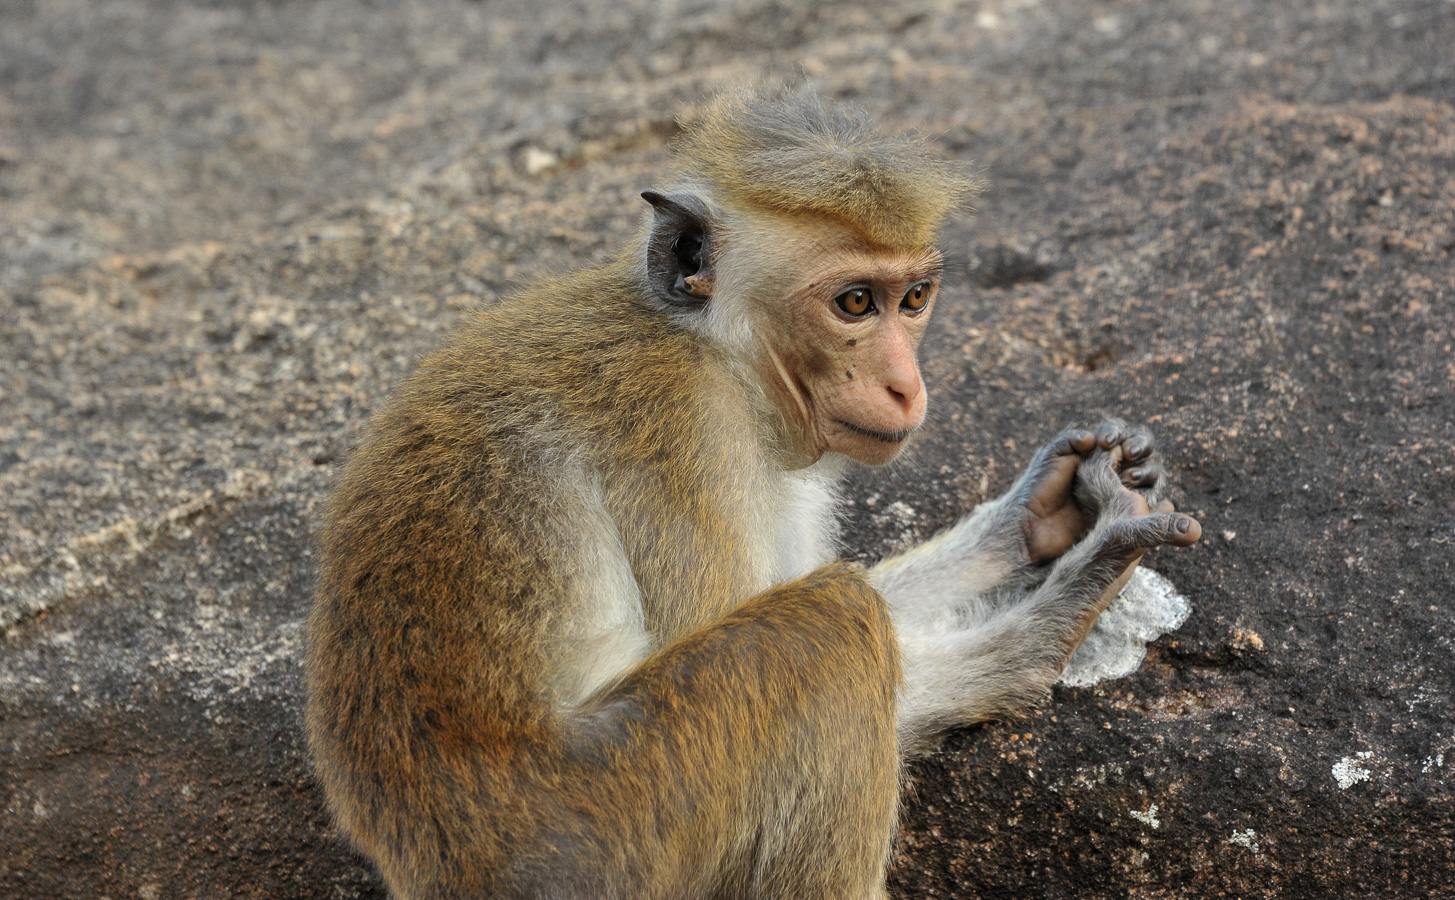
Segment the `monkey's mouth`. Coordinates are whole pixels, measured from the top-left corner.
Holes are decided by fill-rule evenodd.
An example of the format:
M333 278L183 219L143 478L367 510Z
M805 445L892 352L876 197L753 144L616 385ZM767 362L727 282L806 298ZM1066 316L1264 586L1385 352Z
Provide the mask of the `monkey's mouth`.
M835 422L845 427L854 433L888 443L901 443L916 429L912 428L890 432L873 430L838 418Z

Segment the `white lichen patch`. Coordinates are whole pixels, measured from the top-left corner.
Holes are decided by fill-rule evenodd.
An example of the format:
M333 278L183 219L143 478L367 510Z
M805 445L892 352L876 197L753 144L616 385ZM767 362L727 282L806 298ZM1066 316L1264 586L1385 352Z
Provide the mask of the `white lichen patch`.
M1257 833L1252 829L1247 829L1242 831L1235 830L1226 842L1227 844L1244 847L1254 854L1260 853L1260 846L1257 840Z
M1096 625L1074 655L1059 679L1060 683L1076 687L1082 687L1126 676L1136 671L1145 656L1146 644L1181 626L1190 614L1191 604L1166 578L1143 565L1136 570L1121 593L1100 617Z
M1133 818L1154 829L1160 828L1160 821L1157 817L1158 805L1154 803L1149 805L1149 808L1145 811L1130 810L1129 815Z
M889 505L887 509L890 513L903 522L908 522L916 518L917 512L913 507L901 501L896 500Z
M1105 763L1096 765L1077 771L1069 783L1069 786L1087 791L1093 790L1105 784L1109 781L1120 781L1126 772L1121 765L1116 763ZM1068 785L1064 780L1059 780L1051 786L1053 790L1060 790Z
M1373 752L1359 752L1353 757L1345 757L1332 766L1331 772L1341 790L1345 790L1357 783L1368 781L1371 776L1371 772L1359 765L1373 757Z
M532 176L538 175L555 167L559 164L560 160L556 154L538 147L530 146L525 149L523 160L524 167L527 173Z

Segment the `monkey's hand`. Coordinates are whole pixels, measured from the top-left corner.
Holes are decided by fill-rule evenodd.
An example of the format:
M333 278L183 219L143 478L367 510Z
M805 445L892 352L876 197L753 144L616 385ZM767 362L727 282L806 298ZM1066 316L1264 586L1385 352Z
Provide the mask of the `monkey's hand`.
M1093 431L1069 428L1036 454L1030 466L1008 495L1010 510L1018 514L1027 563L1036 567L1059 558L1088 533L1100 510L1100 500L1083 489L1078 474L1091 454L1115 452L1110 464L1123 485L1146 498L1149 510L1157 505L1156 492L1162 470L1151 433L1144 426L1129 427L1121 419L1107 419Z

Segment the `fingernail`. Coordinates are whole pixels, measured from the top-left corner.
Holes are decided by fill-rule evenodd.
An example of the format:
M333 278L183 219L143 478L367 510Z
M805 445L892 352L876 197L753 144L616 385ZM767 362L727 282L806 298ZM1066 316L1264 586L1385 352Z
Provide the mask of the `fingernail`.
M1191 526L1191 520L1187 518L1179 518L1175 524L1175 529L1178 533L1183 534L1187 533Z

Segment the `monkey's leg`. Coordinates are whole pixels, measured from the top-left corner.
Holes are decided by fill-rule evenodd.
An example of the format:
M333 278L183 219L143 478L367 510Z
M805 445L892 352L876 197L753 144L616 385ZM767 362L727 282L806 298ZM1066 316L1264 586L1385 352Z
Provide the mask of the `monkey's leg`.
M885 866L896 821L899 765L895 708L899 676L898 647L886 606L858 569L837 563L760 595L721 620L662 649L579 714L565 747L560 787L549 803L571 811L562 821L578 831L555 838L572 853L548 858L534 877L544 896L574 896L570 884L608 884L612 890L591 890L592 896L740 898L882 898Z

